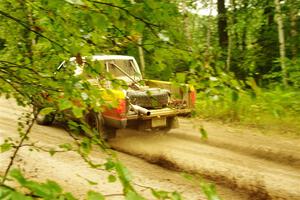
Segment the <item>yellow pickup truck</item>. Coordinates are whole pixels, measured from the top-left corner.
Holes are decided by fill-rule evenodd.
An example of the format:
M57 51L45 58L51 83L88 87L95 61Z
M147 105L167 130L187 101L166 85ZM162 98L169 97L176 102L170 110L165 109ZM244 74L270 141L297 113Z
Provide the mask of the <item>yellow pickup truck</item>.
M103 99L110 101L116 101L118 105L112 108L104 108L100 113L90 112L85 114L85 121L91 126L97 129L100 134L107 138L115 137L117 129L129 127L136 128L140 130L155 130L160 129L166 131L179 126L177 116L190 114L195 105L196 93L193 86L186 84L174 84L170 82L155 80L151 80L143 79L140 69L134 57L130 56L116 55L97 55L87 58L93 62L101 63L105 70L110 73L113 77L127 84L127 89L113 89L111 81L106 80L105 88L110 90L109 94L103 90L103 84L99 86L99 77L89 77L89 82L103 91ZM83 74L84 69L84 65L80 65L75 62L77 58L72 58L67 62L63 62L59 67L67 68L69 63L76 63L75 75ZM39 116L37 120L38 124L49 125L54 119L54 115L50 116Z

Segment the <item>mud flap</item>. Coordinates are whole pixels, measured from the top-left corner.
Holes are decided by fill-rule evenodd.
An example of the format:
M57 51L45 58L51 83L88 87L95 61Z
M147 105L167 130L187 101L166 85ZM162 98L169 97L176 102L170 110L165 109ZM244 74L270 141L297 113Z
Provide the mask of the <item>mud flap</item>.
M171 129L179 128L179 124L178 117L176 116L172 117L169 117L167 120L167 127L169 127Z

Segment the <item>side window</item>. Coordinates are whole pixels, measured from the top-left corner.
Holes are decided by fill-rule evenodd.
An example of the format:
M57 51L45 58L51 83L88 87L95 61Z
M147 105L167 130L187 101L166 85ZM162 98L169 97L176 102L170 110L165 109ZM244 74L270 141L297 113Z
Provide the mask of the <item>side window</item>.
M106 68L104 63L105 62L101 60L97 60L93 61L91 60L86 62L85 62L81 68L81 73L89 78L96 78L100 76L105 72L106 72ZM80 70L79 68L78 70Z
M106 68L103 60L97 60L95 61L89 60L80 65L74 60L75 61L65 61L61 63L60 64L57 68L56 72L56 76L65 77L65 78L71 76L82 76L90 80L93 79L97 79L106 72Z
M59 66L58 66L56 70L56 74L74 74L75 70L76 72L76 67L74 63L72 62L66 61L62 61L64 62L61 62Z

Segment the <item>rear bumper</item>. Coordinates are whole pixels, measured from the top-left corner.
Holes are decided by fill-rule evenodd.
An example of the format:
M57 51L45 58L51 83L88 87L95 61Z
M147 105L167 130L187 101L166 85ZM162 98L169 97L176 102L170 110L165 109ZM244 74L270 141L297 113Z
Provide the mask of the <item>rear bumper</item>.
M161 109L151 110L150 109L151 113L149 116L144 115L140 115L133 113L129 113L127 116L127 120L139 120L137 119L145 120L157 117L163 117L174 116L187 114L191 113L192 110L190 109L178 109L165 108Z
M165 117L169 117L187 114L191 113L192 110L190 109L178 109L164 108L162 109L151 110L150 109L151 113L149 116L143 115L139 115L133 112L129 112L125 118L118 118L106 115L103 116L106 127L107 126L118 128L126 128L128 123L128 121L143 120L147 120L155 118Z
M110 127L119 128L125 128L127 125L127 118L116 118L108 116L103 116L105 125Z

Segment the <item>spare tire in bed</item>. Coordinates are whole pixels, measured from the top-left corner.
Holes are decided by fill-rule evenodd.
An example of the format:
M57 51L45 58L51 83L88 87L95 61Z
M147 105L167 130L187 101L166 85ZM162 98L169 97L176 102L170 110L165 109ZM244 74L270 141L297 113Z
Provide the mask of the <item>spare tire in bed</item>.
M127 96L132 104L140 106L146 108L160 108L165 107L168 105L169 97L169 90L157 88L150 88L146 90L133 90L127 91Z

